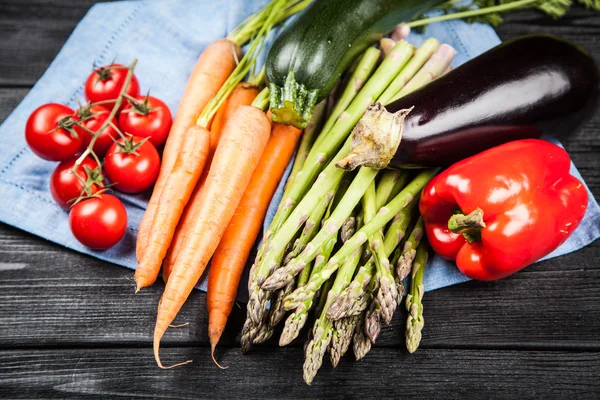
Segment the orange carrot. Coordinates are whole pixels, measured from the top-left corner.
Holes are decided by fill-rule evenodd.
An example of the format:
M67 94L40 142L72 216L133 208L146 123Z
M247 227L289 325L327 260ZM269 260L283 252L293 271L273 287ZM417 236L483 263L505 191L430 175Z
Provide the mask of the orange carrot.
M259 92L258 88L247 83L240 83L236 87L226 102L220 107L215 116L211 125L211 150L207 164L209 166L213 155L216 150L222 131L226 123L237 109L241 106L245 105L250 106ZM173 239L169 250L163 264L163 278L165 282L167 281L178 254L184 241L185 237L181 232L187 232L193 222L192 217L196 212L201 202L201 189L205 181L208 174L209 168L205 168L202 175L186 208L181 218Z
M259 232L269 203L290 160L302 131L291 126L274 124L271 133L268 143L239 204L212 258L208 281L207 302L209 314L209 323L208 332L211 344L211 351L214 360L214 351L224 329L235 300L239 282L249 254Z
M185 241L178 255L170 277L158 306L157 319L154 332L154 355L159 367L164 368L159 357L160 341L181 308L205 269L217 246L240 201L268 141L270 132L270 122L262 111L252 106L241 106L234 114L225 127L211 165L207 179L202 192L201 202L193 218L193 225L185 234Z
M158 275L160 267L169 247L177 225L184 209L202 172L207 159L210 143L210 132L204 128L197 126L193 126L186 131L180 154L166 181L150 228L146 251L135 272L135 278L138 290L153 283Z
M138 261L142 261L150 233L150 228L154 219L159 200L163 191L165 183L176 162L178 155L181 151L182 144L187 130L196 124L196 119L211 99L218 91L236 67L236 61L241 53L239 45L227 39L219 39L207 46L200 56L189 78L169 134L163 153L160 173L146 211L139 227L136 248L136 254Z

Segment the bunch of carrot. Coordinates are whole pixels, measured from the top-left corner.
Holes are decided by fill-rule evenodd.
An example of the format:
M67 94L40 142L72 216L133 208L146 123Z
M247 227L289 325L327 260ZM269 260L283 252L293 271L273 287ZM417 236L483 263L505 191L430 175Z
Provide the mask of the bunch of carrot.
M309 1L289 0L272 0L267 6L244 22L227 38L214 41L204 50L190 76L164 150L160 174L138 232L136 252L139 263L135 275L137 291L155 282L163 265L166 287L159 303L154 336L154 353L158 365L164 369L159 357L160 341L195 286L212 257L208 296L209 328L213 353L232 308L241 275L251 248L258 234L267 206L292 155L301 132L295 129L271 124L264 110L269 105L264 94L259 95L258 78L255 85L240 83L254 65L266 36L274 25L306 6ZM241 46L252 37L248 52L241 58Z

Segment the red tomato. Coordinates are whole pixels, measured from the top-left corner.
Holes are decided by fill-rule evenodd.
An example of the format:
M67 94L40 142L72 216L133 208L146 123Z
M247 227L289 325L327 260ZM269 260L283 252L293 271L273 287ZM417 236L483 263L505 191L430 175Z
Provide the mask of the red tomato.
M103 67L95 68L88 78L85 84L85 95L87 99L93 103L101 101L113 100L117 99L122 89L126 79L128 71L126 67L120 64L112 64ZM139 95L140 89L137 78L133 75L129 86L126 92L130 96L135 97ZM110 109L111 104L105 106Z
M31 114L26 124L25 137L29 146L36 155L46 160L53 161L60 161L68 159L77 153L80 149L82 142L82 138L74 132L73 125L73 115L74 111L70 108L64 105L54 103L50 103L41 106Z
M121 201L114 196L107 194L102 194L97 197L93 197L78 203L72 207L69 216L69 222L72 232L76 239L84 245L92 249L105 250L113 246L123 238L126 232L127 224L127 215L126 210Z
M127 106L123 108L119 117L119 125L123 132L142 138L149 137L153 145L158 147L164 144L169 133L172 123L172 116L168 107L163 101L151 96L138 96L136 99L137 103L132 104L128 102Z
M150 141L137 137L133 137L125 140L121 139L112 145L107 154L104 163L104 168L106 175L109 180L117 190L127 193L139 193L151 187L157 179L160 168L160 158L156 149Z
M68 210L76 199L83 195L90 196L99 191L103 186L102 179L103 181L102 173L96 161L90 157L86 157L74 173L70 170L73 168L78 157L73 157L71 159L61 162L54 171L51 176L50 183L50 191L56 203L64 209Z
M82 121L80 123L92 132L96 132L108 118L111 112L100 106L89 106L77 110L75 118ZM103 157L114 141L119 138L117 131L112 127L109 124L100 134L94 145L93 150L98 157ZM88 132L80 127L75 126L75 129L82 138L82 148L85 149L89 144L93 136ZM117 126L116 119L113 118L112 122Z

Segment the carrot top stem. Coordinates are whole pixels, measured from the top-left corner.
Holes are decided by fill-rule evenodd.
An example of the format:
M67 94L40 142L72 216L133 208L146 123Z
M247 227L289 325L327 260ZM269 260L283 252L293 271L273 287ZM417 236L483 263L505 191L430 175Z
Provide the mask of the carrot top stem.
M268 110L270 97L269 94L269 89L265 87L258 95L255 99L252 104L252 106L264 111Z

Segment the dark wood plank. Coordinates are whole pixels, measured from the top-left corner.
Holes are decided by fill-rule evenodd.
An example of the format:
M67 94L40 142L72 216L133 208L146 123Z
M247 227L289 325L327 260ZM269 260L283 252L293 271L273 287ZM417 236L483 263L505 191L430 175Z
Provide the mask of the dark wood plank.
M163 288L161 283L137 295L133 293L132 271L87 256L74 253L6 226L0 227L0 301L3 311L0 315L0 347L107 345L113 343L126 344L150 344L157 302ZM596 261L600 256L600 243L596 243L575 254L547 261L529 268L508 279L493 283L469 283L425 294L426 326L422 347L541 348L581 348L600 349L598 322L600 318L600 265ZM195 291L178 318L178 323L191 322L190 326L178 329L171 329L165 340L166 345L207 345L205 294ZM377 346L403 347L404 313L400 311L391 326L383 331ZM245 310L236 306L223 345L236 345ZM299 340L294 345L301 346L303 341Z
M21 86L32 86L39 78L56 55L76 25L92 5L98 2L94 0L61 1L45 0L27 1L17 0L0 0L0 52L3 56L0 60L0 85Z
M536 398L550 399L561 398L595 399L600 392L600 383L597 378L600 367L600 353L531 351L527 352L503 351L425 350L411 355L395 349L374 349L368 361L354 362L347 356L335 370L325 363L311 386L306 386L302 380L302 349L293 349L277 352L267 350L248 356L241 355L239 349L229 349L222 356L222 362L232 368L220 371L210 360L207 349L191 348L168 349L163 351L165 359L179 361L193 357L194 363L169 371L157 369L149 349L111 348L107 349L37 350L14 350L0 352L0 397L23 398L107 398L121 397L194 399L199 398L396 398L400 397L453 399L466 397L475 399Z
M5 120L15 107L16 107L29 91L29 88L4 88L0 87L0 125Z

